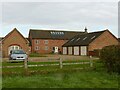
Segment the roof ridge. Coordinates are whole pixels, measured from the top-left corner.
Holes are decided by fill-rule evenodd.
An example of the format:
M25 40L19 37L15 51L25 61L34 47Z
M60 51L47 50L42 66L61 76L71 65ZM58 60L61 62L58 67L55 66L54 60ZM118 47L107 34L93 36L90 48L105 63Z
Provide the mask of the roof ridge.
M43 29L45 30L37 29L31 29L28 31L50 31L48 32L52 31L61 32L59 31L64 32L83 32L84 34L84 31L74 31L62 30L47 30Z
M8 33L4 38L2 41L3 41L7 38L15 31L17 31L22 37L23 38L25 39L28 44L28 42L25 38L17 29L18 28L13 28L13 30Z
M77 36L81 35L80 36L89 34L100 33L107 31L105 30L101 31L99 31L86 33L80 34Z
M108 30L104 30L100 31L91 32L88 34L94 33L98 33L107 31Z

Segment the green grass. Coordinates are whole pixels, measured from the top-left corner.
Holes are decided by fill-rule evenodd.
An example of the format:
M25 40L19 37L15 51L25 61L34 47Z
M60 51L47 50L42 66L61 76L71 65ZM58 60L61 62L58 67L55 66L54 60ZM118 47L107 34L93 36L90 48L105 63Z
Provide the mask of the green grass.
M2 62L2 66L14 66L23 65L23 62Z
M24 68L21 67L17 68L3 68L3 85L2 83L3 88L42 88L40 87L45 88L118 88L118 78L119 76L115 73L110 74L106 72L106 70L100 60L94 60L94 67L90 68L89 64L79 65L67 65L63 66L63 70L62 68L61 70L59 66L52 66L34 67L29 67L27 72L25 72ZM52 63L54 62L28 62L28 64L47 64ZM23 63L11 63L18 65ZM67 61L73 63L75 61ZM66 61L63 63L67 63L68 62ZM78 62L80 62L79 60ZM84 69L81 69L82 68Z
M89 64L85 64L81 65L64 65L62 69L63 70L61 70L59 65L53 66L48 65L50 66L39 66L35 67L37 66L32 67L28 67L28 69L27 69L29 74L34 74L38 73L36 74L40 73L41 74L46 72L47 73L58 72L62 72L74 70L84 68L89 68L90 67ZM24 68L22 67L18 67L14 68L2 68L3 73L2 74L3 76L7 76L18 75L18 72L21 76L24 72ZM35 73L30 73L33 72Z
M104 72L87 71L78 71L76 72L72 72L56 73L44 74L38 75L24 76L13 76L9 77L11 76L5 77L3 79L3 85L2 83L3 88L69 88L67 87L72 88L118 88L118 76L115 74L110 75Z
M50 66L36 66L38 67L34 66L30 67L31 66L28 67L28 71L30 75L32 71L33 73L34 71L34 75L35 74L39 72L40 73L44 73L44 71L47 73L54 72L58 71L56 72L69 71L79 69L80 71L81 67L83 69L89 69L87 68L91 69L90 66L89 62L88 64L82 64L68 65L63 65L63 69L61 71L60 69L59 62L28 62L28 65L39 65L43 64L41 65L48 65ZM16 67L14 68L2 68L3 73L1 74L4 76L18 75L18 73L22 75L24 72L24 68L22 67ZM15 63L13 63L3 62L3 66L23 66L23 62ZM81 61L66 61L62 63L64 64L69 63L82 62L84 61L79 60ZM100 62L100 64L96 61L94 61L94 67L93 68L97 67L96 66L100 66L101 64ZM59 64L55 66L51 66L49 65L51 64ZM87 60L86 60L87 62L89 61ZM99 68L95 69L97 70Z
M28 56L31 57L48 57L46 55L37 53L32 53Z

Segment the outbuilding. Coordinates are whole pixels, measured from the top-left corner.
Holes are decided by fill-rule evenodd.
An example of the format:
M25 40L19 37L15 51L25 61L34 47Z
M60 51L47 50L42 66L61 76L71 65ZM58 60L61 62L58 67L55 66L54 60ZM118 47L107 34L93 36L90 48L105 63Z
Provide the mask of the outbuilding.
M66 49L68 48L64 47L62 51L62 45L64 44L70 39L75 36L79 34L83 34L86 32L70 31L54 30L42 30L30 29L29 33L29 37L31 44L31 49L32 53L37 53L35 52L42 54L56 53L60 53L67 54L67 50ZM71 53L70 51L69 53Z
M1 38L2 48L2 56L4 57L8 57L10 53L11 50L16 50L23 49L28 55L30 52L29 42L15 27L11 32L6 35L2 40Z
M96 50L99 50L106 46L113 45L118 45L118 39L108 30L104 30L102 31L87 33L80 35L76 35L76 36L72 38L67 42L63 45L63 51L64 53L62 54L75 55L92 55L97 54L93 52Z

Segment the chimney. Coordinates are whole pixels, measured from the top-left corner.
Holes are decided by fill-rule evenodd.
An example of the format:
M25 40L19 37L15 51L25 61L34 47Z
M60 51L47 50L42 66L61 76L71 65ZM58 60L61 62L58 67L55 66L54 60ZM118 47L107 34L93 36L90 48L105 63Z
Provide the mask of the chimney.
M86 26L84 30L85 30L85 33L88 33L87 30Z

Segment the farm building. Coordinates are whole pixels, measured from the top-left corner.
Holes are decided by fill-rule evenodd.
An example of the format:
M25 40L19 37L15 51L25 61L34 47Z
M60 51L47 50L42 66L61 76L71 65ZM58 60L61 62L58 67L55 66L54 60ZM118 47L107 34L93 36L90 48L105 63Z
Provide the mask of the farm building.
M15 28L3 38L1 39L2 45L2 51L3 57L8 57L10 53L11 50L22 49L23 49L28 55L30 51L29 42L26 38L24 38L22 34Z
M119 42L120 45L120 38L118 38Z
M38 53L42 54L53 53L59 53L71 55L89 55L94 54L94 51L100 49L101 49L105 46L112 45L117 45L118 43L118 39L108 30L100 31L98 32L94 32L88 33L86 28L85 31L81 32L77 31L67 31L49 30L40 30L30 29L28 38L25 38L15 27L13 30L4 37L1 37L0 40L0 46L2 43L2 50L0 49L2 51L3 57L8 57L10 53L11 50L16 49L23 49L27 54L32 53Z
M2 50L2 41L3 37L0 37L0 53Z
M77 35L72 38L62 46L63 48L63 54L74 55L93 55L97 53L93 53L96 51L101 49L106 46L113 45L118 45L118 39L108 30L103 30L105 31L93 32L89 33L85 33L81 35Z
M31 44L31 52L44 53L44 54L47 53L62 53L62 45L64 44L70 39L75 36L79 34L82 34L86 32L80 32L70 31L66 31L50 30L38 30L30 29L29 34L29 40Z

